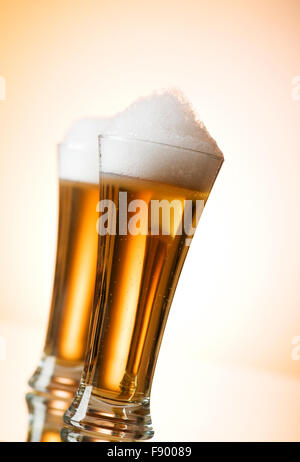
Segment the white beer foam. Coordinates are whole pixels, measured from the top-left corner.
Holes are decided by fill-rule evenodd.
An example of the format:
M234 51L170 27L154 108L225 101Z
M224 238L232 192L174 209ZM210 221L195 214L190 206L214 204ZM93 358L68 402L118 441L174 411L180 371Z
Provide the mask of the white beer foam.
M112 173L163 182L206 192L210 190L224 158L222 153L202 122L198 120L190 104L178 90L169 90L162 93L156 93L138 100L113 118L108 128L108 132L113 138L102 138L101 143L102 154L101 163L103 173ZM122 137L131 140L127 142L122 142ZM147 141L141 144L139 140Z
M73 124L66 135L64 140L59 146L59 177L66 180L83 182L95 184L99 184L99 148L98 137L100 133L105 133L110 119L100 118L91 118L89 119L81 119Z
M144 140L153 141L211 154L223 158L223 154L218 147L215 141L209 134L202 121L198 119L190 103L180 91L176 89L172 89L161 92L157 92L145 97L139 99L133 103L126 109L114 117L109 127L110 133L115 135Z
M132 138L125 140L121 137L114 136L101 138L100 147L102 153L101 160L101 170L103 174L109 174L120 175L168 184L205 193L209 193L223 161L223 158L166 144L162 144L145 141L141 142Z
M202 122L198 120L190 104L178 90L169 90L160 92L139 99L114 117L110 119L101 118L83 119L75 123L68 132L63 143L59 147L59 178L96 184L99 182L99 152L98 135L110 135L119 139L104 138L101 143L103 154L101 161L102 172L117 174L176 184L194 189L204 188L206 191L211 180L210 166L217 171L223 160L223 155L216 143L210 135ZM121 142L122 138L129 138L132 142ZM153 143L141 143L137 140L151 141Z

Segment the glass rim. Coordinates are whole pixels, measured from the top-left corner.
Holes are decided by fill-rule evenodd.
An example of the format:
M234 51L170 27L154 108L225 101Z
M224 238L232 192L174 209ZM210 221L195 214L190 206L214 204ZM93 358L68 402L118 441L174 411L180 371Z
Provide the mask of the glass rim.
M143 143L153 144L168 147L174 148L195 153L205 155L219 161L224 162L224 158L223 154L219 155L208 152L195 149L188 148L178 145L174 145L167 143L142 139L134 137L129 137L111 134L98 134L99 146L102 139L113 139L123 141L129 141L127 142L135 141Z

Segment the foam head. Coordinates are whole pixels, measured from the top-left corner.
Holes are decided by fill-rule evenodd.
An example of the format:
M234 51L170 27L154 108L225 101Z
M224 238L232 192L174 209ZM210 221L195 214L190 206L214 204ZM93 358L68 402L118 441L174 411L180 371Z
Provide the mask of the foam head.
M174 89L156 93L139 99L122 112L116 115L113 119L109 129L110 133L116 135L145 140L158 142L195 150L223 157L222 153L214 140L209 134L203 123L197 117L190 103L179 90Z
M144 147L138 142L129 144L118 142L118 148L114 142L114 155L108 155L102 156L102 171L168 182L198 188L202 185L201 178L207 177L207 165L217 159L222 163L223 155L216 143L210 135L202 122L198 120L190 103L179 90L169 90L162 92L158 92L146 97L141 98L111 119L99 118L82 119L72 125L59 149L59 178L97 184L99 180L99 153L98 138L100 134L113 135L134 140L141 140L162 143L164 147L153 144Z
M162 93L158 93L139 99L112 119L107 132L115 138L108 140L104 138L100 141L102 153L101 168L104 173L112 173L124 175L172 184L205 192L210 190L223 160L223 155L216 143L207 131L203 123L198 120L190 104L179 91L170 90Z
M99 134L106 132L109 123L109 119L101 118L91 118L89 119L81 119L73 124L67 133L64 140L59 146L59 177L66 180L98 184L99 180L99 155L98 138Z

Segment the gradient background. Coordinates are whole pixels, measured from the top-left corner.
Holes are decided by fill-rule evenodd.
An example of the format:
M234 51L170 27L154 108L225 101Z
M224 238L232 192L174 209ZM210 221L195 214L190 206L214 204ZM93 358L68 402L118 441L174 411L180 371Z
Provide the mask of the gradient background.
M300 0L131 0L0 0L0 75L6 79L6 101L0 101L0 333L7 343L7 359L0 361L0 441L25 439L27 419L24 395L27 380L37 364L43 346L50 301L56 240L56 145L74 120L86 116L110 115L122 109L135 98L162 87L177 86L188 96L223 151L226 159L203 216L185 265L172 308L153 385L152 412L157 440L300 440L300 362L291 358L293 336L300 336L300 205L300 133L300 100L292 99L292 79L300 73Z

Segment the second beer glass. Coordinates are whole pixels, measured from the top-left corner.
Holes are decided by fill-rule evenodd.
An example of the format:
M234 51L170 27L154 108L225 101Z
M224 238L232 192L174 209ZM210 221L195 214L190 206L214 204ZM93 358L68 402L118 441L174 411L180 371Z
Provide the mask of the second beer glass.
M59 183L59 213L56 264L51 307L46 338L43 355L39 366L30 380L29 384L36 391L46 393L57 396L58 392L60 396L69 399L73 396L78 386L82 371L86 347L88 330L92 306L96 273L97 249L98 239L96 224L98 215L96 209L99 198L99 183L97 145L97 141L94 146L88 143L78 144L61 143L58 149Z

